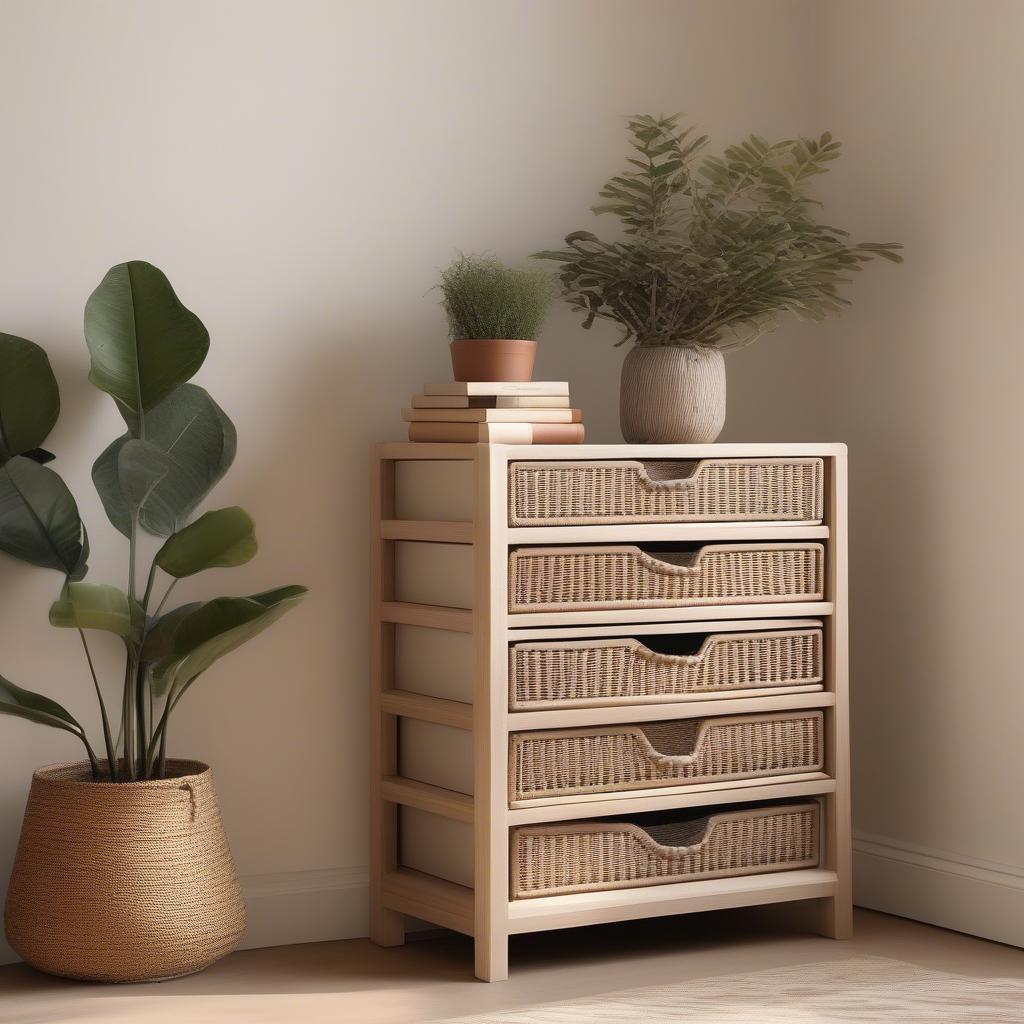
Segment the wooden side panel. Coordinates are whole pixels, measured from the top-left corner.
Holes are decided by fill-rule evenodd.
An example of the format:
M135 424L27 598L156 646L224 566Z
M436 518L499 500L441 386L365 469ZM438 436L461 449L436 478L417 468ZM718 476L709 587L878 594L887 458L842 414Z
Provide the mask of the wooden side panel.
M480 445L477 480L474 611L476 651L476 689L474 697L475 789L475 947L476 977L486 981L504 980L508 973L508 907L507 738L507 655L506 632L507 606L507 491L506 464L502 454L492 446Z
M402 806L400 810L401 836L400 864L469 888L474 887L473 826L416 808Z
M384 877L397 869L398 824L396 804L384 801L381 789L382 778L397 773L397 720L382 710L382 692L394 686L394 624L383 620L383 604L393 600L394 559L393 544L381 538L381 521L394 517L394 463L381 458L376 451L371 459L370 560L370 719L369 727L370 769L370 841L369 845L370 905L370 938L380 946L402 945L405 935L402 915L384 905Z
M472 734L458 728L404 717L400 720L399 735L399 773L404 777L446 789L471 795L474 791L474 747Z
M827 585L834 607L833 614L826 624L826 678L835 696L835 704L825 715L826 769L836 781L836 791L825 800L824 833L825 846L822 866L837 873L836 895L820 903L818 928L822 934L839 939L852 936L852 844L849 719L848 556L847 457L844 451L827 460L827 514L830 520L831 538L827 550Z
M473 549L472 545L414 541L395 541L395 599L400 602L454 608L469 609L473 607L474 591Z
M397 518L401 520L471 522L473 518L475 491L474 463L466 460L420 460L410 459L396 462L396 491L395 510Z

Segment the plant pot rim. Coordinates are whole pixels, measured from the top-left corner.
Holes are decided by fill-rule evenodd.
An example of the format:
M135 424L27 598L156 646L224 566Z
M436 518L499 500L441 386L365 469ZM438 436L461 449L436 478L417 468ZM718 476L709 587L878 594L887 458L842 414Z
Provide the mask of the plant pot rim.
M536 339L504 339L482 338L460 338L451 340L451 345L470 343L495 344L530 345L537 345Z
M168 758L166 763L168 773L166 778L113 783L109 780L96 780L91 777L91 767L88 760L60 762L40 767L33 772L33 779L50 787L81 789L108 789L127 790L180 788L183 782L211 776L211 767L204 762L185 758ZM98 762L103 769L108 763L105 758Z
M653 349L678 348L704 350L724 352L721 347L713 343L709 344L682 340L674 342L654 343L635 341L632 348Z

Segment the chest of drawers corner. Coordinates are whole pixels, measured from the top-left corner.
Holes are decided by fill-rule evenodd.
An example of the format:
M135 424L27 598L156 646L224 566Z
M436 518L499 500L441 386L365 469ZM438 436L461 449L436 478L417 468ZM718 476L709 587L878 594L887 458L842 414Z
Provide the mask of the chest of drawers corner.
M490 982L507 978L510 935L605 922L774 903L803 903L822 935L848 937L852 914L848 714L846 449L842 444L617 446L526 446L394 443L375 446L372 453L370 713L371 939L383 946L403 943L406 914L474 937L477 977Z

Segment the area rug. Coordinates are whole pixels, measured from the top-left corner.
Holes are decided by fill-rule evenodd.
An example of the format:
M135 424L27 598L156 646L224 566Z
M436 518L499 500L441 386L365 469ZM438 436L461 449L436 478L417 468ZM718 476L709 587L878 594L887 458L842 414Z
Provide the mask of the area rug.
M443 1024L688 1024L870 1024L877 1022L888 1024L1021 1024L1024 1020L1024 978L979 978L920 968L900 961L873 957L860 957L749 973L712 977L663 986L622 991L587 998L447 1020Z

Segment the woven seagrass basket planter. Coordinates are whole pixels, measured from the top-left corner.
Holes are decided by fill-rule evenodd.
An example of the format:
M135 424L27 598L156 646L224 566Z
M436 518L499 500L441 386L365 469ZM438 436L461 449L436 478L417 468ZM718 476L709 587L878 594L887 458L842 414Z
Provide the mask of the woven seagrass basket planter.
M167 761L167 779L134 783L93 783L87 762L52 765L34 773L5 909L5 930L11 946L27 963L47 973L78 979L111 982L154 981L201 971L236 947L245 930L245 909L223 826L209 767L197 761Z

